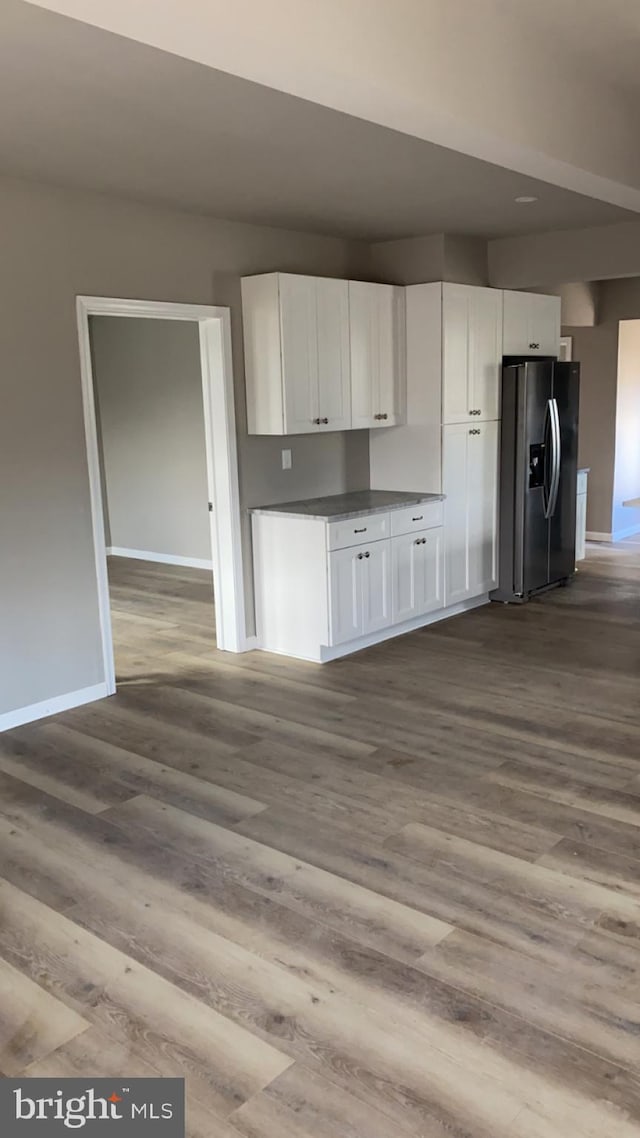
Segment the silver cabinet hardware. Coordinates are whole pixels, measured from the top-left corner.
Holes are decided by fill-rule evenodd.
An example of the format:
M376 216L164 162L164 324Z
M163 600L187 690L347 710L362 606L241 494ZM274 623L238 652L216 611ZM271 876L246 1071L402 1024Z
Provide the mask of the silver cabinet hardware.
M363 553L359 553L357 556L357 559L363 559L364 554Z
M415 522L422 520L423 520L424 515L420 515L412 518L412 521Z
M357 528L354 529L354 533L362 533L367 531L367 527L363 527L359 529Z
M414 543L414 544L419 545L426 544L426 538L421 538L423 539L416 539Z
M325 417L321 419L320 422L326 425L327 423L328 425L329 419L326 417Z
M540 346L539 342L530 342L529 344L529 348L531 349L535 349L539 350Z
M469 432L470 435L480 435L482 431L478 428L474 428L476 429L470 429Z
M387 420L388 418L388 414L386 413L378 413L374 415L374 419L377 420Z
M366 553L365 551L364 557L368 559L370 557L370 553L368 550Z
M321 421L320 418L314 418L313 421L314 424L319 425Z

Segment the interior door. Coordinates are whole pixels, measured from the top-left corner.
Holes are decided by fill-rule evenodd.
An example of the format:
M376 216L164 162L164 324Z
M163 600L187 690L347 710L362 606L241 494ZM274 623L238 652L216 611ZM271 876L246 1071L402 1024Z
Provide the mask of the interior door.
M549 579L549 528L548 513L552 488L554 416L552 378L552 365L547 362L522 364L519 381L524 383L523 405L524 421L523 455L524 473L523 498L521 591L525 594L545 586Z
M579 363L554 363L553 368L553 397L557 403L559 435L559 476L555 507L549 520L549 581L557 581L569 577L575 570L577 487L578 418L579 402Z
M280 299L281 345L284 397L285 434L295 434L317 432L319 428L318 369L318 339L315 277L281 274L279 279Z
M348 281L318 278L316 284L318 375L319 430L327 431L345 430L351 428L351 397Z

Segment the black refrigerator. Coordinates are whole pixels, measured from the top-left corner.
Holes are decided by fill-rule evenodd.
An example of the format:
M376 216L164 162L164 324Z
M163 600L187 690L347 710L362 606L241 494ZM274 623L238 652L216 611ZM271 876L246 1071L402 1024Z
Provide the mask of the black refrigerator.
M575 543L579 386L579 364L552 359L520 360L504 357L502 376L502 402L499 537L499 586L491 595L492 600L507 602L524 602L536 593L568 581L575 571Z

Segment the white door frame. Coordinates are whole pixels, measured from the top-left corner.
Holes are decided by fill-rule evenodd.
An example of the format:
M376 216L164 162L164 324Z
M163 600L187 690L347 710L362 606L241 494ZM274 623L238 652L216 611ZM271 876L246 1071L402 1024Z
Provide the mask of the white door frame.
M214 504L210 517L217 648L239 653L255 646L255 638L247 638L243 572L230 322L230 309L223 307L85 296L78 296L76 301L81 370L83 407L89 478L93 536L105 681L109 695L116 691L99 455L89 323L90 315L193 321L199 328L209 499Z

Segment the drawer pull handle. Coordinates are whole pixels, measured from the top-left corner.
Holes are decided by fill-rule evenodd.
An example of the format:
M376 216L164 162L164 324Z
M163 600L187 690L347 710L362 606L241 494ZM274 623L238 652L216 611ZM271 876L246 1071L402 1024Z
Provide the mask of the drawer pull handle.
M418 521L423 520L424 515L419 515L421 516L413 517L412 520L413 522L417 522Z
M365 527L358 529L359 528L354 529L354 533L362 533L367 531L367 527Z

